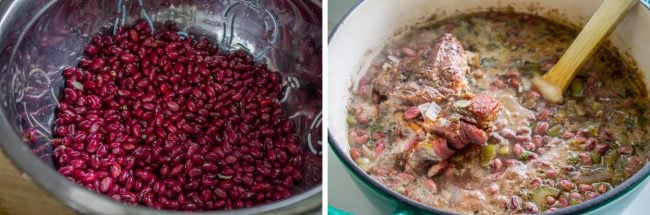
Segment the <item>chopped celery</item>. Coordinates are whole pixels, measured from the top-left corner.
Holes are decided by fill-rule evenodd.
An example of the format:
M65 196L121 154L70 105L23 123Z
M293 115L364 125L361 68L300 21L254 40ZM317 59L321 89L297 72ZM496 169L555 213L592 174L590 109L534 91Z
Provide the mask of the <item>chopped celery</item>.
M587 130L588 128L588 132L591 136L595 137L598 136L598 125L593 123L589 125L588 124Z
M597 112L602 111L603 107L602 103L595 101L594 101L590 103L590 107L593 112Z
M585 142L581 142L577 140L579 139L576 138L572 138L569 140L568 141L571 145L572 146L578 146Z
M364 157L360 157L360 158L356 160L356 161L360 168L364 170L365 171L369 171L372 166L371 160L368 158Z
M571 206L576 205L582 203L582 201L581 200L571 199L569 203L571 204L569 205L573 205Z
M595 115L596 118L599 118L603 116L603 111L601 110L602 111L598 111Z
M626 97L626 83L622 81L613 81L615 82L611 83L611 88L622 97Z
M560 190L556 188L546 185L540 185L531 190L530 194L530 198L531 202L535 203L538 207L543 208L548 208L547 201L547 196L552 196L553 198L557 198L560 193Z
M523 106L527 108L532 109L536 106L536 100L532 99L524 99L522 105Z
M567 112L565 109L559 109L556 113L555 118L554 118L556 122L560 123L564 122L565 118L566 118Z
M559 137L561 135L562 125L558 124L550 128L547 132L548 135L554 137Z
M637 125L642 126L640 127L645 127L647 124L648 120L644 115L640 115L638 116L637 117Z
M495 158L497 154L497 145L489 144L481 149L480 165L484 167L488 166L491 160Z
M574 109L577 103L576 100L571 99L570 101L569 99L566 103L569 110Z
M508 155L510 152L510 147L507 145L503 145L499 147L498 153L501 155Z
M614 173L612 177L612 182L615 183L620 183L627 179L629 177L626 171L625 172L625 168L627 165L627 156L619 156L619 157L614 165Z
M461 39L468 34L468 31L466 29L462 29L462 28L456 32L455 35L457 38L461 38Z
M529 71L541 71L541 65L540 63L530 62L526 61L522 67L522 69Z
M430 140L427 140L422 143L422 147L426 149L431 149L433 146Z
M452 162L457 163L457 162L461 162L464 158L465 157L461 154L456 154L454 155L450 158Z
M625 125L630 129L635 128L637 123L635 122L637 121L635 117L631 114L627 116L625 120Z
M486 46L489 51L495 50L496 49L500 47L495 43L490 43Z
M635 115L631 114L627 116L625 120L626 126L631 129L637 127L644 127L647 123L647 118L644 117L646 116L640 115Z
M575 107L576 113L580 116L584 116L586 114L584 105L580 104L577 104Z
M575 153L569 153L569 156L567 160L569 162L567 163L574 164L578 163L579 159L578 155Z
M599 152L595 151L591 153L591 157L592 163L597 164L601 162L601 157L602 157Z
M616 149L610 149L605 156L605 163L606 163L608 167L613 167L616 162L618 159L619 155Z
M583 96L584 88L582 81L582 80L576 78L576 79L573 80L570 87L571 87L571 95L574 97L581 97Z
M356 124L356 120L352 115L348 115L346 119L346 121L348 125L348 126L352 126Z
M524 161L528 160L531 154L531 152L527 150L524 150L522 154L519 157L519 159Z

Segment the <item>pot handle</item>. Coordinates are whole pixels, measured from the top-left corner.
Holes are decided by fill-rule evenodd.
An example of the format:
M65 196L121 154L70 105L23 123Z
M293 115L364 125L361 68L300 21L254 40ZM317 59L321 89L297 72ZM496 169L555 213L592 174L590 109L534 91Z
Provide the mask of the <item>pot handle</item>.
M398 206L392 214L395 215L413 215L414 213L405 206L403 204L399 204ZM351 215L351 213L344 211L330 205L328 207L328 215Z

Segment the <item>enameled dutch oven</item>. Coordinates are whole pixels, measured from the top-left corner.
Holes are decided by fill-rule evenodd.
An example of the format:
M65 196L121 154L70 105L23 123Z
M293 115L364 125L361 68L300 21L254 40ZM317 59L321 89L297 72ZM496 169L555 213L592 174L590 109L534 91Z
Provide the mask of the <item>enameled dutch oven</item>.
M354 85L367 69L371 61L389 40L419 23L430 21L434 17L439 19L457 14L493 10L508 10L539 15L573 25L583 26L603 0L560 0L556 1L538 0L501 0L497 1L475 0L413 0L405 1L383 0L373 0L359 3L338 25L329 37L329 46L328 119L328 139L329 145L363 192L380 210L397 214L450 214L450 212L435 208L419 203L385 187L370 177L353 162L348 153L347 128L346 122L347 106L351 98L350 87ZM617 49L635 59L639 68L644 74L644 82L650 87L650 44L646 43L650 35L650 7L647 1L640 1L629 13L612 34L609 39ZM640 192L649 180L650 165L646 165L643 169L627 180L610 191L598 197L580 204L551 212L547 214L619 214ZM344 214L346 213L330 206L330 214Z

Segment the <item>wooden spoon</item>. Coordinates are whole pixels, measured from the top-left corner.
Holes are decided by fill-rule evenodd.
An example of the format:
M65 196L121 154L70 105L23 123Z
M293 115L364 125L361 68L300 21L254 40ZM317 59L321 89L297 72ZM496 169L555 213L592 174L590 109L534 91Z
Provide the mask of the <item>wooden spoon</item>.
M561 103L563 94L581 67L596 51L602 42L606 40L609 35L616 25L639 0L604 0L603 2L581 31L577 37L552 69L541 77L536 77L531 81L545 99L551 102Z

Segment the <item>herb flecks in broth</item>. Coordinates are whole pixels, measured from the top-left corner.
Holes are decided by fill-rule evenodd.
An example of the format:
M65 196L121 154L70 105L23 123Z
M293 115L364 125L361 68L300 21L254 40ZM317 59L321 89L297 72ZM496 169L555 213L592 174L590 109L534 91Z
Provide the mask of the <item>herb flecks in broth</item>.
M386 186L424 204L451 211L482 214L519 213L535 213L574 205L603 194L630 177L646 164L648 157L648 132L649 121L647 92L640 76L633 65L626 65L619 54L606 48L599 49L596 54L581 70L566 92L564 104L548 104L531 86L531 79L536 75L542 75L553 66L576 35L578 31L536 16L521 14L490 12L453 17L438 22L434 25L416 30L401 39L390 42L376 58L364 77L359 82L349 107L348 127L351 156L363 170ZM464 59L448 59L432 65L431 57L436 55L436 45L446 32L454 36L466 51ZM459 69L453 75L462 75L461 79L438 74L430 75L440 63L448 63L447 67ZM488 118L479 117L471 106L478 104L485 108ZM452 125L457 127L452 134L446 133ZM454 142L454 135L464 141ZM444 130L435 128L444 124Z

